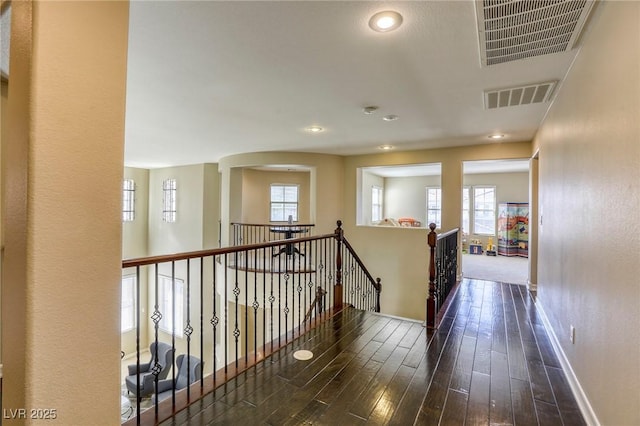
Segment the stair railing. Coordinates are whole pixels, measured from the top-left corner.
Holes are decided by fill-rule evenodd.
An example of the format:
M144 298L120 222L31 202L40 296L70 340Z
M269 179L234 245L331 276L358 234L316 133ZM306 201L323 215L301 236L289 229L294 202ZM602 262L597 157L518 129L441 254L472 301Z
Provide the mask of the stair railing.
M143 376L138 374L131 379L128 387L136 403L135 416L125 424L157 424L272 354L347 306L379 312L381 286L380 279L374 280L345 237L339 220L338 228L331 234L269 241L256 244L126 260L122 262L123 276L135 276L135 331L135 348L129 351L133 371L140 371L149 356L140 355L155 341L154 365L149 365L154 391L149 395L143 387ZM164 401L158 393L161 369L158 360L158 341L171 345L171 361L175 367L177 356L184 353L189 363L192 355L201 362L195 378L191 376L185 389L172 388ZM152 407L143 411L141 407L142 398L151 397ZM176 368L166 377L176 382Z
M346 248L345 255L340 257L344 258L338 267L339 272L336 285L344 283L345 288L342 293L346 296L349 304L359 309L380 312L380 295L382 290L381 279L379 278L374 279L350 243L344 236L344 232L342 228L342 222L338 220L335 232L338 242L338 252L340 253L342 249L342 244ZM344 272L342 272L342 266L344 263Z
M231 222L231 245L236 246L243 245L256 244L269 241L284 239L287 231L289 231L291 236L299 237L305 237L313 235L314 224L285 223L263 224Z
M436 224L432 223L429 225L430 231L427 237L427 242L430 248L429 257L429 284L428 295L426 303L426 326L430 328L436 328L438 327L443 307L447 304L447 299L457 282L458 233L460 232L458 228L439 235L435 232Z

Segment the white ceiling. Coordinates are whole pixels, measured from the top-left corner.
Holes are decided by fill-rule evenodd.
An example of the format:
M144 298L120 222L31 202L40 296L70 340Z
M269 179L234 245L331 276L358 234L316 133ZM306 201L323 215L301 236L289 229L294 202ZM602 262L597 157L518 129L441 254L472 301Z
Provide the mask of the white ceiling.
M554 80L562 81L575 56L576 50L484 67L480 63L478 33L473 0L390 2L358 1L192 1L132 1L130 5L130 32L128 68L125 164L132 167L154 167L213 162L231 154L264 151L298 151L347 155L379 152L380 144L394 145L396 151L489 143L487 136L495 131L507 135L503 143L531 140L551 103L484 110L482 91ZM375 33L367 26L370 15L384 9L398 10L405 19L401 27L392 33ZM376 114L364 115L361 108L370 105L380 106ZM313 124L327 129L314 135L303 130ZM399 115L399 120L387 122L380 119L387 114Z

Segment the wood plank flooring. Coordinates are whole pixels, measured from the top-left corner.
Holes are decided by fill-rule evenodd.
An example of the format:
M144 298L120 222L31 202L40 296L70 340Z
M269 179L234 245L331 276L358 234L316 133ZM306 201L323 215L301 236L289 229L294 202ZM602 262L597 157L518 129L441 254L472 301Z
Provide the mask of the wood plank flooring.
M553 351L531 296L523 286L464 279L438 330L427 330L419 323L351 309L346 310L269 358L166 421L162 425L361 425L585 425L584 421ZM314 358L308 361L296 361L292 355L298 349L312 350Z

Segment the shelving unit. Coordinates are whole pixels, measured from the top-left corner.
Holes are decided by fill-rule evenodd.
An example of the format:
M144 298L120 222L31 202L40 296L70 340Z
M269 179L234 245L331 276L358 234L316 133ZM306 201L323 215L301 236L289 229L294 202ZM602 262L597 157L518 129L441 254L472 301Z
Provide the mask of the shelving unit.
M498 255L528 257L528 237L529 215L529 208L528 203L517 203L505 202L498 205Z

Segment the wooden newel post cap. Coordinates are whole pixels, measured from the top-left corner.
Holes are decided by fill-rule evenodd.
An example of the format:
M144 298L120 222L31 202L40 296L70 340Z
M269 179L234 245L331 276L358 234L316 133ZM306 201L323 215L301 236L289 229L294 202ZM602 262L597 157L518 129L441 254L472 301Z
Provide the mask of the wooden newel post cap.
M340 228L341 228L342 224L342 221L341 220L337 220L337 227Z
M437 240L437 234L435 233L436 225L435 223L431 223L430 222L429 227L431 231L427 236L427 242L430 247L433 248L435 247Z

